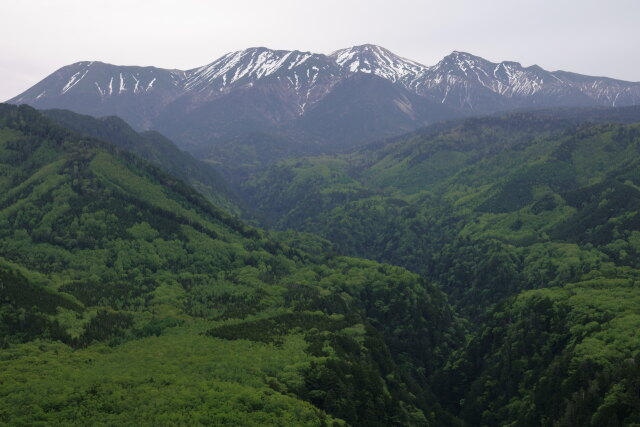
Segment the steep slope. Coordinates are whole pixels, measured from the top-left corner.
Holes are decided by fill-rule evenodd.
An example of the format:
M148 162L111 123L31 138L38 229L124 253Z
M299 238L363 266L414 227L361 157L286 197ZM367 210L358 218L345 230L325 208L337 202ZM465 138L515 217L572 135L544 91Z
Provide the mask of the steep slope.
M418 78L430 69L423 65L405 58L400 57L388 50L376 45L367 44L339 50L330 55L340 67L354 73L362 73L373 74L390 81L393 83L398 83L407 89L414 89Z
M340 78L343 73L341 67L325 55L307 52L275 50L259 47L230 53L207 65L187 72L188 77L185 82L185 90L196 93L199 98L215 98L236 88L254 84L259 80L280 81L295 94L293 102L297 104L301 113L306 107L312 105L328 91L335 80Z
M306 113L295 121L292 127L297 130L314 136L314 139L322 141L321 146L325 152L345 151L383 137L400 134L454 115L451 110L394 84L385 79L369 73L359 73L345 79L336 85L333 91L325 97Z
M139 130L150 129L154 120L163 109L183 92L183 82L185 75L183 71L161 69L156 67L118 66L97 61L83 61L63 67L29 89L8 102L16 104L28 104L40 109L60 108L94 116L118 115Z
M593 77L560 71L549 72L536 65L524 68L520 63L509 61L494 63L468 53L454 51L434 66L424 70L421 76L415 79L414 87L417 93L437 99L442 103L450 106L481 113L518 108L573 106L607 106L612 107L640 104L640 84L601 77Z
M31 108L0 105L0 327L2 334L0 398L0 422L7 424L132 423L208 425L212 424L359 425L427 425L452 422L429 389L429 381L442 367L449 353L460 344L462 331L442 293L432 285L401 268L300 249L246 225L217 209L189 187L138 157L99 140L82 137L54 125ZM307 240L303 246L313 248L313 241Z
M490 316L461 359L451 365L444 391L456 405L461 402L461 414L468 426L508 424L546 426L558 425L575 426L630 426L640 422L640 367L637 361L639 349L638 340L640 291L630 278L593 278L562 287L525 292L497 308Z
M229 190L224 180L215 169L207 164L197 160L189 154L182 151L169 140L155 131L150 131L139 133L135 131L120 118L113 116L96 119L90 116L76 114L67 110L46 110L41 113L50 120L58 125L83 135L107 141L125 150L132 152L154 164L175 177L189 184L204 195L213 203L231 213L238 214L243 211L239 206L239 201Z

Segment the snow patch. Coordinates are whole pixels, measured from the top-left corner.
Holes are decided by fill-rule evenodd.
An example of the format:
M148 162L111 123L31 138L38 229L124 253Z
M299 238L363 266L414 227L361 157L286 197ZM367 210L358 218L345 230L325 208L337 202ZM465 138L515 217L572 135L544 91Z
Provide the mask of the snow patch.
M83 72L81 71L80 71L74 74L69 81L63 88L61 92L63 94L64 94L69 90L79 83L85 76L88 72L88 70L85 70L83 74L78 78L78 75Z
M120 84L119 89L119 94L127 90L125 86L124 79L122 73L119 73Z
M303 52L291 51L277 51L258 49L249 49L249 50L234 52L227 54L210 64L195 70L187 79L185 86L186 90L205 90L210 87L215 90L221 87L226 87L242 84L250 84L257 80L278 74L285 69L293 71L287 74L287 78L291 77L299 80L304 73L308 73L307 82L310 78L308 61L318 55ZM300 83L292 82L292 85L299 87ZM303 68L299 73L294 72L298 68Z
M138 92L138 88L140 81L140 80L136 78L132 73L131 76L135 81L134 92L134 94Z
M101 96L102 98L105 94L103 90L97 82L94 82L95 86L96 84L97 89Z

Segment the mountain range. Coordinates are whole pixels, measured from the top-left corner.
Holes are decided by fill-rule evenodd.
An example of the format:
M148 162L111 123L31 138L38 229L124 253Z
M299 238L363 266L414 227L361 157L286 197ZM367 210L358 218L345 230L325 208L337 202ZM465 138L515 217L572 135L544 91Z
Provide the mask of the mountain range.
M185 149L205 158L216 157L215 148L231 141L237 144L263 133L287 146L294 145L306 153L344 150L383 137L400 134L444 119L509 110L566 106L626 106L640 103L640 84L602 77L593 77L562 71L547 71L536 65L525 67L516 62L507 61L495 63L467 53L454 51L432 67L399 56L382 47L368 44L339 50L329 55L297 51L273 50L260 47L229 53L207 65L189 70L170 70L153 67L119 66L98 62L79 62L61 68L28 90L7 102L17 104L28 104L40 109L61 108L95 116L118 115L139 130L157 129Z

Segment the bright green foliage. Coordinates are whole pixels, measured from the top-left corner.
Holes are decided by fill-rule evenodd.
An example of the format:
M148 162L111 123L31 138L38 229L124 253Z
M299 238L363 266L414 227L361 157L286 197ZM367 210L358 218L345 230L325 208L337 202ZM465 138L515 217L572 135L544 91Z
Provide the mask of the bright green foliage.
M470 425L506 425L539 426L565 425L580 426L611 426L634 425L640 422L640 313L640 282L632 280L614 280L598 279L557 288L526 292L497 308L490 316L462 359L450 365L451 371L444 375L455 384L464 384L457 392L457 397L463 397L462 415Z
M434 126L407 136L378 143L348 155L303 159L279 163L245 183L246 193L276 227L315 232L332 242L337 252L401 265L439 284L460 312L478 324L465 351L450 360L447 370L432 381L443 404L470 425L612 425L634 425L640 422L638 354L640 347L638 331L640 253L640 125L579 125L523 113ZM350 194L348 198L326 197L337 194Z
M75 135L51 124L31 108L4 106L0 106L0 370L0 423L14 425L124 425L141 424L164 425L432 425L450 419L430 390L430 380L441 370L450 354L462 344L463 330L441 291L403 268L326 254L326 241L291 234L270 235L224 213L186 185L135 156L101 141Z
M372 191L366 189L355 180L349 176L347 161L326 157L318 158L285 161L271 168L248 185L246 190L248 198L258 200L259 210L265 220L280 228L287 226L297 228L313 229L313 224L309 224L318 213L331 211L334 207L372 195Z
M335 425L606 426L640 425L640 257L640 127L636 125L582 125L525 114L476 119L437 126L347 155L283 161L244 183L245 196L270 226L302 230L269 233L250 227L219 210L181 182L132 155L97 140L76 136L52 125L30 108L2 106L0 117L0 365L0 423L23 425L44 424ZM470 322L466 332L448 304L448 298ZM367 257L387 264L336 255Z
M170 141L160 134L153 131L138 133L120 118L115 116L99 118L79 114L66 110L54 110L41 111L43 115L55 123L81 135L101 139L144 158L175 177L189 184L218 206L224 209L228 212L237 213L241 212L238 201L228 189L221 176L211 167L205 163L197 160L187 153L182 151Z
M404 266L438 281L465 312L479 314L474 307L484 307L520 290L576 281L583 275L611 262L637 267L632 231L639 230L637 213L640 209L638 164L640 129L637 125L574 125L569 122L522 114L501 117L469 120L458 124L436 126L404 138L373 145L353 154L336 158L321 157L280 163L245 184L247 197L265 213L265 220L278 227L315 232L333 242L339 252ZM562 247L567 241L575 244L570 255Z
M160 336L133 340L115 347L94 345L85 350L75 351L64 344L38 341L4 350L0 362L4 380L0 387L0 418L8 424L54 424L161 425L172 424L195 425L320 425L332 423L332 418L300 399L274 390L268 386L264 376L302 381L297 367L308 364L303 342L292 335L281 348L254 344L244 341L222 341L201 335L196 325L188 328L178 328Z

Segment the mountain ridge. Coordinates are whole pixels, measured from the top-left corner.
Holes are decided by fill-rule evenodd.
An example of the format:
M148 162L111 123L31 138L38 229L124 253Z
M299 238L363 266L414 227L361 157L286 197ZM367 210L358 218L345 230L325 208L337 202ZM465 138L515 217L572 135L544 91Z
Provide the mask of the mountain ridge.
M285 65L289 71L306 63L314 63L304 71L319 71L318 63L324 63L328 71L338 77L342 73L357 72L372 73L420 93L419 85L430 87L426 82L438 79L438 73L445 72L451 74L462 72L467 75L467 70L478 68L478 64L494 66L494 78L498 71L508 74L513 70L537 73L554 78L559 82L564 81L555 74L559 74L567 80L592 79L614 83L640 86L640 82L627 81L604 76L591 76L563 70L548 71L536 64L524 68L519 62L507 60L499 62L493 62L467 52L455 50L434 65L430 66L400 56L380 46L369 44L365 44L337 50L327 55L308 51L271 49L261 46L230 52L205 65L186 70L160 68L152 66L124 66L95 61L81 61L62 67L25 92L10 99L8 103L21 103L46 98L48 89L33 95L33 89L41 83L69 69L85 68L73 73L60 90L61 95L65 94L82 81L93 64L125 70L131 74L123 75L121 79L109 79L110 84L102 84L94 81L95 89L102 96L114 94L113 83L117 85L117 94L130 92L139 93L147 92L155 87L151 80L145 80L140 87L140 80L132 71L142 70L168 74L176 87L181 87L186 91L196 90L203 91L207 83L219 90L227 86L227 79L230 86L237 82L252 84L251 77L255 80L277 75ZM502 94L505 88L499 88L494 91ZM227 74L234 69L233 75Z
M640 83L583 75L562 71L548 71L536 65L525 67L514 61L493 62L466 52L454 51L431 67L400 56L380 46L367 44L338 50L328 55L295 50L291 51L255 47L229 53L206 65L188 70L171 70L152 67L117 66L100 62L80 62L61 68L8 103L27 104L40 109L60 108L95 116L118 115L138 130L158 130L185 149L199 155L217 145L257 132L295 140L303 146L318 145L328 151L350 149L381 137L400 134L441 120L517 109L570 107L624 106L640 104ZM331 129L331 138L318 136L317 129ZM336 99L353 100L331 108ZM380 113L386 117L382 125L379 120Z
M205 196L209 201L231 213L238 214L242 212L237 199L228 188L227 184L215 169L178 148L175 144L156 131L135 132L125 121L116 116L109 116L98 118L79 114L66 110L54 110L41 110L42 115L52 122L58 125L81 135L107 141L125 150L132 152L157 166L171 175L187 183Z

